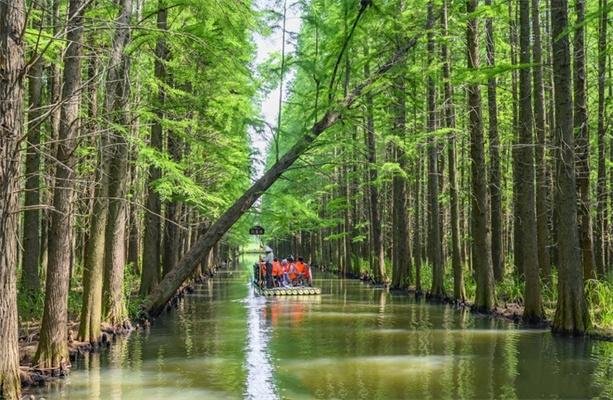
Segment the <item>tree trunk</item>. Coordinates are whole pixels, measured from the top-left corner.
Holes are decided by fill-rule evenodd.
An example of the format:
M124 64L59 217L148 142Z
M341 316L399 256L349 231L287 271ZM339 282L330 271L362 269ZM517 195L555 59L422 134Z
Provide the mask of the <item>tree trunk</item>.
M0 347L2 354L0 358L0 398L8 400L16 400L20 398L17 297L16 280L18 256L17 242L18 232L19 190L19 167L20 163L19 144L23 128L23 76L25 72L25 61L23 35L25 30L26 8L23 0L15 0L10 2L0 2L0 294Z
M116 327L125 324L128 317L124 299L123 279L126 260L126 239L127 223L126 185L128 170L128 145L122 130L111 130L110 167L109 165L108 193L109 199L107 224L105 230L106 239L104 253L103 308L103 319ZM130 21L132 9L132 0L119 0L121 9L117 18L111 63L108 73L106 108L112 124L123 127L129 133L129 128L127 104L129 95L129 60L125 50L130 40Z
M203 255L207 253L223 235L253 204L313 142L319 135L338 121L342 112L352 105L361 96L364 91L385 74L395 65L402 61L417 42L419 34L408 41L386 62L360 84L355 87L338 106L327 111L321 119L302 137L259 179L227 210L212 225L207 231L180 260L177 265L154 289L141 305L143 317L148 318L158 315L163 309L165 305L184 281L190 277ZM430 28L431 23L426 26Z
M76 163L75 151L79 127L79 92L81 84L81 71L83 16L88 2L84 0L70 0L69 4L67 34L67 46L64 57L64 63L61 114L57 152L56 158L58 162L55 174L55 183L53 191L53 205L54 211L51 216L49 235L48 266L46 282L45 301L39 343L34 361L42 368L66 369L69 364L67 341L67 306L71 260L71 232L73 211L72 196L74 185L74 167Z
M481 311L490 311L495 305L491 251L491 245L488 227L488 204L486 170L484 155L484 141L482 117L480 88L475 82L467 85L468 105L468 126L470 134L471 173L472 177L471 184L472 211L471 222L472 248L472 260L476 277L476 288L475 309ZM477 8L478 0L467 0L467 12L468 16L467 29L467 61L468 69L475 70L479 68L478 38L478 24L476 18L473 14Z
M407 209L406 178L399 173L395 173L393 177L392 220L392 234L393 242L392 246L394 254L393 258L393 270L391 287L395 289L405 289L410 282L408 280L411 263L409 247L408 220ZM395 80L393 90L394 102L393 106L394 122L394 133L398 140L403 141L406 135L406 117L405 92L404 75L399 75ZM395 145L396 160L401 171L405 171L407 167L407 158L404 150L401 146Z
M429 258L432 265L432 285L430 291L430 295L439 298L444 297L445 293L443 282L444 276L440 231L440 215L439 198L438 143L434 136L434 132L436 129L436 117L435 102L436 92L434 78L430 72L427 78L427 131L429 132L428 147L428 204L429 210L428 233L428 240ZM433 32L428 32L427 47L428 67L432 64L435 50ZM434 19L432 2L428 2L428 19L432 25Z
M39 274L41 243L40 234L40 161L40 143L42 110L41 106L42 88L42 79L44 64L42 56L34 52L31 57L35 60L29 71L28 81L29 99L27 144L25 168L26 181L25 186L23 228L22 272L20 286L23 293L29 296L36 296L40 289L40 281ZM41 21L39 28L43 25Z
M163 253L162 261L163 271L163 275L166 275L169 271L173 269L177 262L179 257L179 240L180 236L178 224L181 211L181 205L175 200L171 200L166 206L166 211L164 228ZM181 157L181 148L179 139L170 131L167 138L167 149L173 162L179 162Z
M462 302L466 300L463 275L463 264L460 247L459 208L458 202L459 193L456 173L457 169L456 154L456 134L455 109L453 101L453 87L450 80L451 70L447 42L443 41L441 45L443 83L444 87L444 112L446 128L451 130L448 139L447 149L448 151L448 173L449 177L450 213L451 241L452 265L454 281L454 298ZM442 21L443 25L443 34L447 38L449 34L448 29L448 0L444 0Z
M607 15L607 0L599 0L599 8L601 15L599 24L598 47L598 128L598 142L597 146L598 158L598 174L596 192L596 203L595 246L595 262L598 275L602 278L606 273L606 259L608 223L607 218L607 190L606 167L607 160L606 151L606 99L605 95L606 77L607 35L607 26L608 22Z
M373 256L373 261L371 268L375 282L382 283L385 275L385 257L381 227L381 222L379 206L379 193L377 186L376 147L376 139L374 123L373 96L369 91L365 94L366 112L366 122L365 131L367 140L367 156L369 175L370 213L370 222L372 235L371 240ZM367 78L370 74L370 68L367 62L364 67L364 73ZM368 50L365 56L368 59Z
M546 160L546 124L543 75L543 66L541 36L539 0L532 0L532 31L533 39L532 56L533 65L534 121L536 144L535 148L536 182L536 213L538 257L541 276L548 281L551 274L551 264L548 247L549 239L547 196L548 190Z
M148 191L146 204L145 227L143 247L143 260L140 290L140 296L148 295L159 280L160 271L161 211L161 203L159 195L152 184L161 177L161 170L152 165L149 169ZM165 91L161 86L158 92L158 101L155 111L156 116L151 128L150 146L157 150L162 151L162 123L164 116ZM157 42L155 53L155 78L162 81L166 78L166 68L165 63L168 59L168 52L164 37L160 37ZM158 0L157 27L159 31L167 31L167 12L165 0Z
M573 112L572 108L570 50L567 32L568 28L567 0L551 0L552 39L555 112L555 128L557 153L557 169L555 187L557 218L559 263L558 292L557 306L552 327L553 332L574 335L583 335L589 326L589 318L584 291L583 272L577 226L577 201L575 175L575 153L573 130Z
M585 279L595 278L594 257L592 239L592 229L590 213L591 209L589 180L590 176L589 155L589 138L586 96L586 84L585 47L584 43L585 35L584 23L585 15L585 0L575 0L575 8L577 16L573 45L574 55L574 77L573 81L574 87L574 126L576 133L576 177L578 200L579 233L584 274Z
M491 216L492 261L495 280L499 282L503 279L504 271L504 263L502 241L502 209L501 186L500 147L500 141L498 131L497 96L497 81L495 76L488 78L487 91L488 115L488 129L490 161L489 168L489 188ZM492 18L490 17L485 19L486 37L486 63L488 67L495 67L495 46L493 24ZM486 5L491 6L491 0L485 0Z
M519 108L518 119L519 127L517 155L518 162L517 179L519 183L518 192L516 198L518 202L515 207L521 221L519 242L521 259L517 260L521 266L520 270L524 272L525 279L523 320L532 324L543 319L543 311L540 290L540 284L537 239L535 204L533 133L532 128L533 122L531 88L531 72L529 68L522 68L519 72ZM527 66L530 62L530 0L519 0L520 52L519 63Z

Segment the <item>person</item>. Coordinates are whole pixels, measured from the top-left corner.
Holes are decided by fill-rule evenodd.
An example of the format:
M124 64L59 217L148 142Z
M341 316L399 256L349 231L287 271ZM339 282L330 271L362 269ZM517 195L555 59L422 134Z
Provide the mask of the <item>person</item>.
M273 260L272 267L273 286L277 287L281 286L281 282L283 274L283 270L280 262L278 258L274 258Z
M308 284L306 285L311 286L311 281L310 270L309 266L305 263L303 258L302 257L298 257L298 261L296 262L296 266L297 278L298 282L303 285Z
M265 254L264 261L266 269L266 287L270 289L273 285L272 276L272 263L274 260L274 255L272 250L269 246L265 246L264 249Z
M289 281L292 286L295 286L297 282L296 281L298 275L296 270L296 266L294 262L293 256L289 256L291 257L288 257L288 273Z
M288 287L289 285L289 275L288 277L289 269L289 265L287 259L283 259L281 262L282 272L282 280L283 286Z

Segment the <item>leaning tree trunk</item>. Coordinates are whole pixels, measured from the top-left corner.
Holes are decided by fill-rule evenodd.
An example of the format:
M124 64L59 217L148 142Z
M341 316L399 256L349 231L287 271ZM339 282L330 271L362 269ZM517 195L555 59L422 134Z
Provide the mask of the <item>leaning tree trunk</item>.
M463 264L461 256L460 243L459 211L458 200L459 194L457 177L456 146L456 134L455 109L453 101L453 87L450 80L451 70L447 42L443 41L441 45L442 69L444 92L444 115L446 128L451 130L448 141L448 167L449 183L450 205L451 210L450 215L452 258L452 266L454 281L454 298L458 301L462 302L466 300L463 275ZM449 34L448 29L448 0L444 0L443 5L443 13L442 17L443 33L446 38Z
M500 282L503 278L504 272L504 263L502 241L502 217L501 177L500 154L500 140L498 130L497 89L497 81L495 76L491 76L488 80L487 89L488 117L488 130L490 162L489 169L489 193L490 197L492 256L492 261L495 280ZM495 46L493 24L492 18L488 17L485 22L486 34L486 64L490 67L495 67ZM491 5L491 0L485 0L485 5Z
M152 184L162 176L159 167L151 166L149 170L148 189L146 204L145 227L143 244L142 271L140 287L140 295L144 296L149 294L158 281L160 273L161 207L160 197ZM163 109L166 97L164 87L159 87L155 112L155 119L151 127L150 146L157 150L162 151L162 121L164 117ZM166 77L166 68L165 63L168 58L168 52L164 37L160 37L157 42L155 52L155 78L163 81ZM162 32L167 30L167 12L165 0L158 0L157 27Z
M0 399L15 400L20 398L18 331L17 298L16 277L18 256L17 239L18 235L19 183L19 167L20 163L19 144L23 128L23 79L25 68L23 33L25 29L26 10L24 0L16 0L9 2L0 2L0 294L0 347L2 354L0 358Z
M555 113L555 126L557 166L555 190L558 237L558 269L559 273L557 306L552 327L553 332L574 335L583 335L589 326L589 316L584 291L583 272L577 223L577 201L575 175L575 154L573 130L573 112L572 108L570 51L567 31L568 27L567 0L551 0L552 39Z
M491 254L491 245L488 226L488 204L486 170L484 154L484 141L480 89L477 83L471 83L467 85L468 105L468 128L470 132L471 176L472 174L471 187L472 208L471 223L472 245L472 260L476 277L476 297L474 302L476 310L485 311L491 310L495 305L493 272ZM467 0L467 13L469 17L467 24L467 62L469 70L475 70L479 68L478 36L478 24L474 13L477 8L478 0Z
M532 0L532 28L533 42L532 49L534 96L534 122L536 142L535 151L536 181L536 208L538 257L541 275L545 280L549 280L551 273L551 264L548 246L549 236L547 198L548 192L546 158L546 123L544 91L540 15L539 0Z
M573 47L574 53L574 75L573 79L574 89L574 127L576 132L576 177L579 205L578 211L579 219L579 233L584 274L585 279L595 278L594 255L593 251L590 195L589 135L586 96L586 82L585 49L585 29L583 25L585 18L585 0L575 0L575 7L577 16Z
M285 171L303 152L307 150L315 139L322 133L337 122L342 112L355 103L362 93L389 71L392 67L402 61L417 42L419 34L408 41L394 53L392 57L350 92L339 105L328 110L320 120L291 148L227 210L221 215L183 257L178 263L175 269L171 271L142 303L142 317L149 318L156 316L163 310L166 304L183 282L190 277L204 255L208 253L224 234ZM432 24L428 23L427 28Z
M521 259L517 260L520 265L525 277L523 320L532 324L543 319L543 310L541 298L537 241L536 218L535 205L533 133L532 128L533 124L531 82L531 70L523 67L519 72L519 105L518 120L519 126L517 155L518 161L517 180L520 184L518 188L516 209L522 222L520 228L520 238L519 242ZM530 64L530 0L519 0L520 22L520 53L519 60L521 65Z
M69 366L67 342L67 307L70 271L71 239L71 232L73 209L72 195L74 186L74 169L76 162L75 151L79 127L79 92L81 85L81 69L83 17L88 0L70 0L68 13L67 46L64 57L63 86L60 125L56 159L57 163L53 193L53 205L54 211L51 216L49 235L48 263L45 294L45 301L38 348L35 357L35 362L42 368L63 369Z

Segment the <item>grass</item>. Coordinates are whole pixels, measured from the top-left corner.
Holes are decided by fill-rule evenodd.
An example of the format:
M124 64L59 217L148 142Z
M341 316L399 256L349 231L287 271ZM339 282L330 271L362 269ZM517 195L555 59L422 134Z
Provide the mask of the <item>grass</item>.
M613 333L613 280L611 276L606 280L597 280L591 279L586 281L586 296L592 324L595 329L608 332Z

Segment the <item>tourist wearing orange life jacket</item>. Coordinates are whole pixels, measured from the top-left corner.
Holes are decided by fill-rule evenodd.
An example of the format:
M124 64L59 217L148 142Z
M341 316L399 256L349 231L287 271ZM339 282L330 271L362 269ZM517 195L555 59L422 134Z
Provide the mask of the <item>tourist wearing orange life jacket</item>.
M272 268L272 273L274 285L275 286L277 287L281 285L281 283L283 275L283 268L281 264L278 259L279 258L275 258L273 259Z
M288 274L289 280L292 285L296 285L296 280L298 276L295 263L294 264L294 260L291 256L288 259L288 263L289 265L288 270Z

